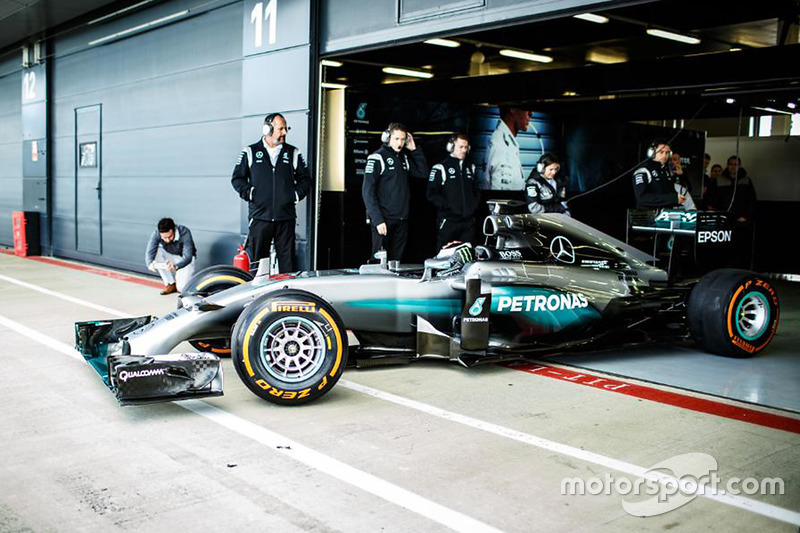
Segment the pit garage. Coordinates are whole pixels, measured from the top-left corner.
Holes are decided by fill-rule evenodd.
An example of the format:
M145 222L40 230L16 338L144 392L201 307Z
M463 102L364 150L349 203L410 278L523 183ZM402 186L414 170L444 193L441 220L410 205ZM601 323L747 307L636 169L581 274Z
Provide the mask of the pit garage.
M0 331L3 399L0 474L0 531L190 529L202 531L471 531L711 529L789 531L800 527L800 422L799 285L789 229L797 202L797 102L797 2L764 2L755 10L723 3L653 2L443 2L434 9L425 2L309 2L309 41L253 57L238 41L253 39L255 2L210 3L186 22L156 23L144 34L73 52L86 23L111 15L116 32L196 7L190 2L85 2L84 12L64 13L44 5L22 8L8 2L0 25L40 9L63 24L38 27L56 41L47 68L51 123L42 134L28 130L32 103L17 102L23 74L5 64L0 89L13 83L17 101L3 120L3 211L36 212L41 197L40 255L16 253L10 221L0 232ZM364 166L388 122L406 123L431 165L446 157L445 143L454 130L471 137L470 161L480 170L502 106L531 110L529 129L518 132L521 164L527 176L545 151L560 155L573 219L605 232L621 251L627 243L659 258L656 265L690 277L733 264L758 273L780 296L778 327L767 349L752 358L714 356L676 330L647 345L633 333L610 346L569 349L481 363L396 357L402 349L346 366L332 390L312 402L291 406L263 400L240 379L236 360L218 349L224 394L122 406L84 357L75 325L154 315L177 324L176 298L139 262L158 213L172 214L197 229L199 267L230 262L248 227L244 203L228 188L234 153L258 131L266 111L282 110L294 128L288 136L310 156L317 198L298 210L298 256L304 270L359 269L359 279L390 267L369 261L369 234L361 192ZM696 233L676 235L674 223L648 233L632 222L631 172L655 137L670 139L695 192L704 188L703 153L717 164L738 153L758 192L757 221L742 255L723 248L703 248ZM107 74L92 71L84 56L109 62L118 46L152 70L165 91L185 92L195 71L214 73L211 79L235 79L237 67L263 83L275 57L292 77L292 61L309 54L304 90L265 89L278 108L261 109L253 92L212 84L196 87L202 106L168 110L166 93L108 70L117 85L91 88ZM425 180L413 180L407 264L421 264L435 255L435 211L425 198ZM158 72L164 43L176 46L175 63L204 35L218 47L216 57L170 77ZM170 132L195 133L198 153L180 170L172 158ZM129 115L130 128L115 113L115 91L142 104L140 116ZM269 20L287 4L261 2L264 44L269 42ZM99 213L79 211L77 199L102 195ZM84 145L96 143L98 166L81 166ZM516 191L486 190L482 199L519 200ZM208 312L220 311L211 296L189 303ZM647 34L650 29L696 39L694 44ZM353 355L366 343L344 324ZM398 265L393 272L416 276L424 284L426 272ZM29 156L41 137L48 148L36 162ZM196 341L176 345L172 353L196 353ZM126 142L140 149L139 161L118 149ZM429 261L429 280L451 266ZM388 304L385 297L368 308L378 318ZM189 206L173 204L176 190L188 195ZM221 31L239 27L232 47ZM344 294L359 290L355 281L338 285ZM255 283L291 283L291 274ZM100 176L103 189L79 188ZM442 312L468 316L467 306ZM696 481L717 485L698 492ZM199 209L217 198L218 209ZM36 32L26 30L6 46ZM149 134L159 147L139 141ZM45 155L53 159L38 176ZM147 99L161 102L153 113Z

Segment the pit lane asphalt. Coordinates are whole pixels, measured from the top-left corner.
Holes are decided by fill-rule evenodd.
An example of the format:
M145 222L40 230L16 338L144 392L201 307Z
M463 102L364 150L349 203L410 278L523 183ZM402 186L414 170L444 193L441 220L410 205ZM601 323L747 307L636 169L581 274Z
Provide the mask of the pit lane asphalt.
M493 366L464 369L448 363L424 362L407 366L345 371L344 379L355 386L338 385L319 402L296 408L279 407L257 399L238 379L228 359L225 363L225 396L187 404L163 404L121 408L89 365L67 354L74 341L73 322L110 317L96 309L0 279L0 424L0 531L173 531L178 528L202 531L436 531L489 529L518 531L590 529L604 531L687 529L797 531L793 524L704 497L660 516L636 518L623 511L620 494L574 496L561 494L562 479L620 476L603 458L645 468L680 453L705 452L718 460L720 477L783 478L787 494L748 496L743 502L760 502L795 514L800 508L800 435L750 424ZM0 275L126 313L162 315L174 309L175 298L159 296L155 289L0 253ZM398 405L387 393L419 404Z

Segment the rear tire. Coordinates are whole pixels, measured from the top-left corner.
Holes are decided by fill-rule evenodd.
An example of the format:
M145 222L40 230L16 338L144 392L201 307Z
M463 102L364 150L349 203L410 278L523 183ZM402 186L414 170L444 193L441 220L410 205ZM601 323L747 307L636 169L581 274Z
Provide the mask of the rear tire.
M325 395L340 378L347 361L347 335L340 318L330 305L315 295L302 290L281 290L263 296L247 306L236 322L232 338L232 355L235 369L240 378L251 391L262 399L282 405L300 405Z
M772 339L777 329L780 307L776 290L767 280L749 271L733 269L721 269L712 272L703 277L693 289L689 297L687 318L690 330L695 339L709 352L730 357L750 357L756 355L765 349Z
M214 265L196 272L188 282L181 295L186 295L206 297L211 295L252 280L253 276L250 273L229 265ZM210 352L222 357L229 357L231 352L230 345L230 338L221 338L217 339L189 340L190 344L199 351Z

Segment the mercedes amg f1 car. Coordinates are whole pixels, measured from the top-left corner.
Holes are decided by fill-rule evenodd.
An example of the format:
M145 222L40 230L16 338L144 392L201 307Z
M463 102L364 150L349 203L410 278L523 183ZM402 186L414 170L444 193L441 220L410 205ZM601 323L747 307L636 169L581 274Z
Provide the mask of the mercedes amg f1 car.
M151 316L76 323L76 346L123 404L222 395L222 369L218 356L229 352L238 375L249 389L264 400L293 406L324 396L336 383L346 366L366 366L435 358L458 362L464 366L537 357L554 353L653 342L695 341L708 352L735 357L753 356L766 348L777 330L780 303L774 287L765 279L747 270L715 269L698 280L674 281L663 270L649 264L654 258L591 227L563 215L518 214L509 202L495 202L483 225L485 244L474 248L466 243L447 248L421 265L402 265L384 260L355 269L303 272L285 275L251 274L229 266L210 267L197 273L179 299L179 309L157 319ZM197 352L169 353L183 341L189 341Z

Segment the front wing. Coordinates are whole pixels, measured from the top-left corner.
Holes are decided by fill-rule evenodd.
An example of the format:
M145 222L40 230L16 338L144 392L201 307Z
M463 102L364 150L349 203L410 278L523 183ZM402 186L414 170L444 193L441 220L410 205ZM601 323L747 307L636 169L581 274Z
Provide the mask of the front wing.
M153 316L76 323L76 348L97 372L122 405L137 404L223 395L223 373L219 358L208 352L150 355L146 356L130 354L124 336L134 330L152 323Z

